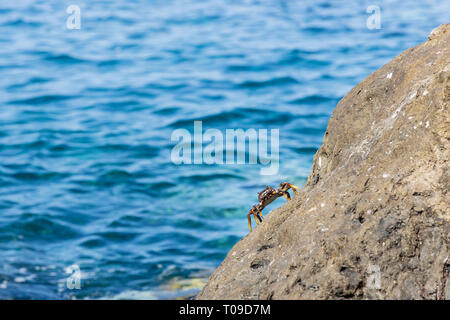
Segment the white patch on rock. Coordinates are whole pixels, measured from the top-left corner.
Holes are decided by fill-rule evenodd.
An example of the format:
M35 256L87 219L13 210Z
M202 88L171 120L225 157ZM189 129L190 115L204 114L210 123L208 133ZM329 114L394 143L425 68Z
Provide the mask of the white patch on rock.
M319 155L318 164L319 170L321 167L321 158Z
M427 121L425 127L426 128L430 127L429 126L429 121Z
M401 110L402 106L403 107L402 105L398 107L393 113L391 117L393 119L395 119L398 115Z
M425 89L423 93L423 96L426 96L428 93L429 92Z
M325 205L325 203L321 203L321 204L322 209Z
M389 174L385 173L381 176L386 179L387 178L389 178Z
M391 79L393 74L391 73L389 73L386 77L387 79Z

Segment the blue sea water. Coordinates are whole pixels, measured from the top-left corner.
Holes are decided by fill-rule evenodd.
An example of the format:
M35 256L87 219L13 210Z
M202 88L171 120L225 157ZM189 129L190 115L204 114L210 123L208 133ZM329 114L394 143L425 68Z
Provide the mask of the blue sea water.
M62 299L139 298L162 299L194 295L236 242L248 233L246 213L256 201L256 195L266 184L276 186L283 180L302 186L309 174L313 156L320 145L329 118L336 104L351 88L402 51L424 41L432 28L449 21L450 2L441 0L413 1L181 0L77 0L63 1L1 0L0 5L0 299ZM278 174L267 176L260 175L261 165L176 165L171 162L172 134L177 127L193 131L193 120L202 120L204 129L279 129L280 161ZM78 5L81 10L81 29L71 30L66 27L68 5ZM381 8L381 29L368 30L366 24L370 4ZM81 271L81 289L69 289L66 268L77 264ZM278 199L271 207L281 206L285 200Z

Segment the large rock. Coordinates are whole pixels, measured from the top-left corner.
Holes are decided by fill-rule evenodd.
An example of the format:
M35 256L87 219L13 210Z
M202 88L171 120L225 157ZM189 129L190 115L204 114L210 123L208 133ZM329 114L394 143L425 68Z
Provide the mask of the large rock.
M381 299L450 299L450 207L449 203L450 175L449 165L450 151L450 23L433 30L425 43L405 51L354 88L340 101L330 119L323 144L315 156L311 173L302 192L291 201L270 213L261 225L235 245L198 295L196 299L325 299L348 298Z

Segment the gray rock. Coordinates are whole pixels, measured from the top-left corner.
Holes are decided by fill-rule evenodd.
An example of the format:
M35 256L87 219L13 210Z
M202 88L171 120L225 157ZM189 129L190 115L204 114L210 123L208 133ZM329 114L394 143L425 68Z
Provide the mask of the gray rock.
M450 261L449 254L450 232L450 172L449 168L450 148L450 23L433 30L427 41L402 53L356 86L339 102L330 119L322 145L315 156L310 176L300 194L268 215L262 224L235 245L198 295L198 299L450 299ZM249 207L255 200L249 199Z

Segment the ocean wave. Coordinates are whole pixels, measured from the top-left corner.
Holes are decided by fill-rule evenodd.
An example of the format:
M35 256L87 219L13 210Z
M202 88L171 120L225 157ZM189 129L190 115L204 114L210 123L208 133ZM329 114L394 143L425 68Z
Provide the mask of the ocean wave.
M301 82L292 77L287 76L285 77L278 77L265 80L249 80L239 83L236 85L238 88L251 89L256 89L269 87L274 86L282 86L298 84Z

